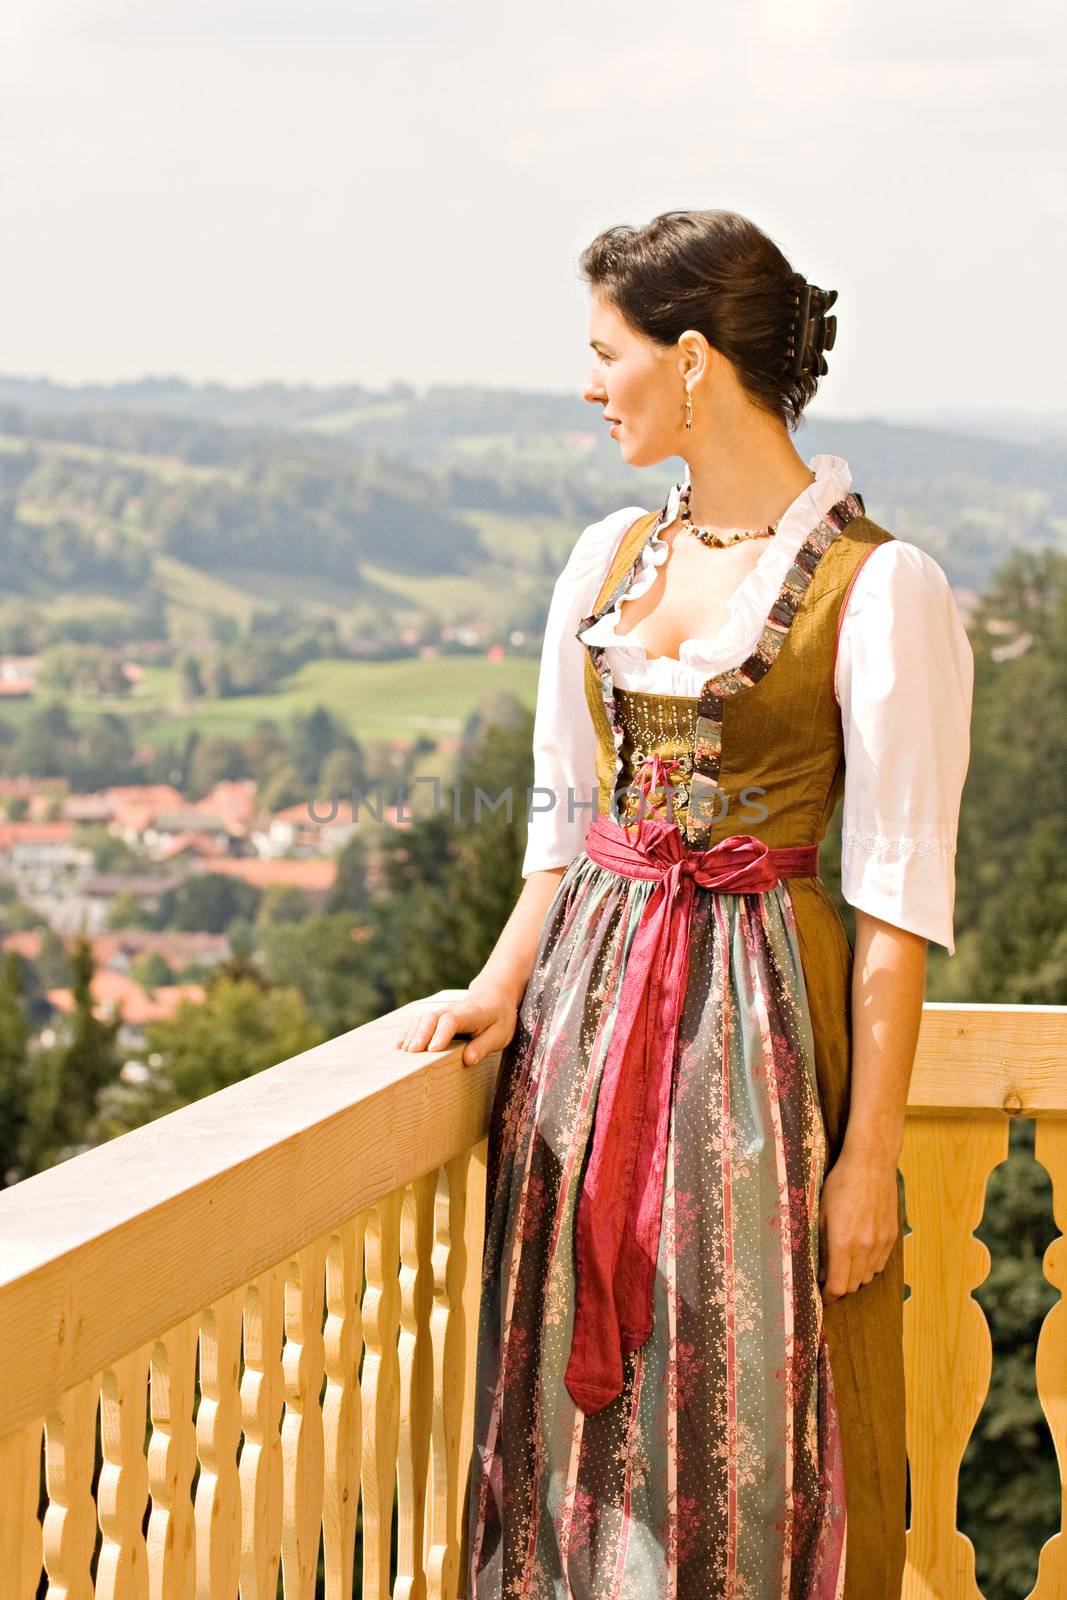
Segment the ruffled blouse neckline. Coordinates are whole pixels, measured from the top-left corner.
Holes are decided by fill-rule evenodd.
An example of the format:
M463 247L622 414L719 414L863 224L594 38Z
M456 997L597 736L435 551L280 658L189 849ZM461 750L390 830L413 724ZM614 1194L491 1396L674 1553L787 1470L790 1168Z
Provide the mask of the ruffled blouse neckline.
M658 656L650 658L644 644L618 632L622 605L646 592L671 551L658 530L674 521L683 487L691 481L687 463L681 480L673 485L658 518L635 563L632 580L615 605L577 635L583 644L609 647L627 662L642 663L669 673L672 667L696 668L705 678L720 670L721 663L745 654L753 633L770 612L795 554L829 509L849 492L853 479L845 458L825 453L813 455L808 464L816 479L801 492L781 516L778 529L756 562L726 602L728 616L714 636L688 638L679 645L679 657Z

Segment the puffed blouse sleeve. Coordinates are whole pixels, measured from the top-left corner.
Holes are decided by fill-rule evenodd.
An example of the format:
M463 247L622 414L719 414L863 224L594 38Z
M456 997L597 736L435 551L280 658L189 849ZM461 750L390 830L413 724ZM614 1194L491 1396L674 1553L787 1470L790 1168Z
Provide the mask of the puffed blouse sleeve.
M846 770L843 803L841 879L843 897L855 907L942 945L954 954L955 855L961 795L969 762L974 663L971 646L946 575L936 560L916 545L894 539L878 546L860 567L842 613L834 680L841 712Z
M528 836L522 871L524 878L534 871L568 865L579 853L591 818L595 768L596 738L584 691L584 647L575 636L583 618L590 612L624 530L644 513L641 507L623 507L583 530L554 586L544 633L533 732L534 779L528 806Z

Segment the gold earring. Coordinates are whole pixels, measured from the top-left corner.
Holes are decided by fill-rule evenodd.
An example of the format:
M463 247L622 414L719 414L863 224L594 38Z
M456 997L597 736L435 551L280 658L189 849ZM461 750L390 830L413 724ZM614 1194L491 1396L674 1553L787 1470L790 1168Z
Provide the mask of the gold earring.
M686 410L685 423L686 430L690 430L692 426L692 407L690 394L687 388L685 398L685 406Z

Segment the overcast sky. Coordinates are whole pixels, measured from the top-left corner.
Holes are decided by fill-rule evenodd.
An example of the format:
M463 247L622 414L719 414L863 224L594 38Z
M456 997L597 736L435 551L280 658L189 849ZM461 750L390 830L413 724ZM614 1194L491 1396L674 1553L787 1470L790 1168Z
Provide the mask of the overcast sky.
M0 370L80 382L167 373L245 383L259 380L461 382L578 391L588 371L588 296L575 259L599 229L677 208L726 207L751 215L813 282L839 289L837 345L815 411L862 416L943 404L1062 409L1065 360L1064 11L1049 0L872 0L685 0L677 5L543 0L523 8L460 0L14 0L0 20L0 271L4 286Z

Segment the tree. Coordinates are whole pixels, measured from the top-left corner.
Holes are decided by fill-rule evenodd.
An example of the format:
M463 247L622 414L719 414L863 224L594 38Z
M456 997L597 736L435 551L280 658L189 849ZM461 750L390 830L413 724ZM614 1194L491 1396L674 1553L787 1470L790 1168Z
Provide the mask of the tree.
M102 1019L95 1014L92 993L94 962L90 943L79 937L70 956L74 1010L63 1039L54 1046L36 1054L26 1143L28 1171L38 1171L76 1152L79 1147L93 1142L92 1124L101 1092L116 1080L121 1066L117 1046L120 1018Z
M29 1030L23 1003L23 980L21 959L15 951L8 951L0 964L0 1187L17 1179L29 1116L30 1079L27 1052Z
M283 924L290 927L303 921L308 915L310 907L307 896L297 886L271 885L264 892L257 914L257 923L262 925Z
M171 985L175 982L174 972L164 956L157 950L148 950L131 965L130 974L145 990L152 991L159 987Z
M66 776L76 764L76 735L65 706L60 701L52 701L33 713L26 721L12 745L7 762L8 770L17 771L32 777Z
M156 918L131 891L121 891L110 900L107 908L106 925L109 929L150 928L155 926Z
M465 987L487 959L521 889L521 866L525 845L525 795L532 778L529 713L511 704L488 709L505 713L498 722L486 710L468 723L456 768L453 796L446 795L441 809L403 829L385 830L381 847L383 877L390 893L372 908L375 934L367 942L367 957L392 1006L444 987ZM509 790L513 801L509 820L506 799ZM475 801L480 789L479 814L475 819Z
M259 793L261 805L266 812L273 812L306 801L309 790L297 769L290 765L282 765L275 768L263 784Z
M15 898L8 899L5 897L0 921L7 932L45 929L48 924L42 913Z
M42 934L34 964L42 989L65 988L72 983L72 968L66 945L60 935L48 927Z
M238 925L238 930L231 938L231 951L228 957L211 968L205 983L208 989L219 983L249 982L264 990L272 986L257 963L255 951L244 925Z
M148 1054L160 1058L160 1064L145 1084L122 1086L104 1096L94 1130L97 1139L113 1136L251 1076L322 1042L325 1035L309 1016L302 997L292 988L265 988L250 979L221 979L212 984L203 1002L184 1001L172 1017L149 1027L147 1038Z
M225 933L237 918L254 918L262 892L241 879L226 874L209 872L192 876L173 890L169 890L161 897L157 921L159 927L191 932Z
M194 798L204 797L219 781L242 779L248 776L248 767L242 746L238 741L219 735L200 735L197 739L186 770L185 793Z
M367 876L368 868L369 846L366 838L354 832L339 852L337 859L337 875L330 891L327 907L328 911L364 912L370 901L370 893Z
M323 707L317 706L307 715L298 715L293 718L290 734L290 760L299 775L305 794L317 783L324 763L334 753L345 749L357 755L359 747L349 734L345 726Z
M323 804L320 808L325 810L335 798L341 806L351 802L353 791L365 786L365 764L361 747L353 740L350 744L336 749L324 760L318 776L317 790Z
M130 781L137 776L134 752L127 719L113 712L106 712L94 718L88 725L80 742L78 757L74 770L64 773L82 788L89 790L99 789L113 783Z
M129 847L126 841L103 826L95 825L82 828L79 842L92 852L94 870L102 873L140 871L145 869L144 859Z
M201 698L204 693L204 684L197 658L189 653L180 658L178 665L178 675L181 699L186 702Z
M233 692L233 683L231 673L226 661L217 654L208 658L201 669L205 693L212 698L219 699L230 697Z
M371 929L348 911L314 914L296 926L269 925L260 931L260 948L264 970L270 980L297 989L304 997L318 1023L330 1037L371 1020L389 1008L374 975Z

